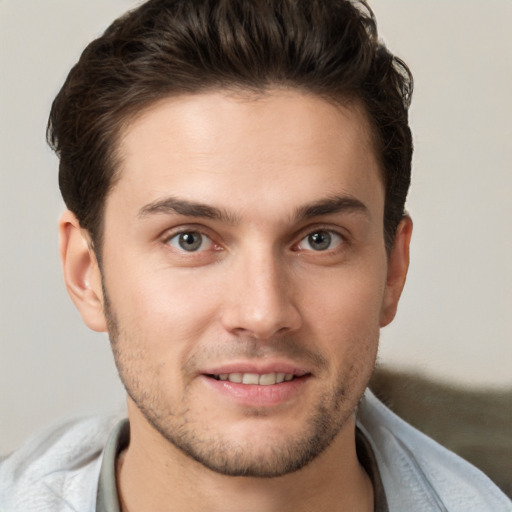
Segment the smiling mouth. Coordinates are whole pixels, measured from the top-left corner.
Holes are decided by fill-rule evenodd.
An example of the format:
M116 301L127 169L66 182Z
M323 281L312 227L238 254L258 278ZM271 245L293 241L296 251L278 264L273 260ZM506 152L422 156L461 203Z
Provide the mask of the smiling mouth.
M221 374L210 374L207 376L219 381L227 381L240 384L266 386L284 383L285 382L289 382L302 377L294 374L278 373L268 373L264 374L248 373L225 373Z

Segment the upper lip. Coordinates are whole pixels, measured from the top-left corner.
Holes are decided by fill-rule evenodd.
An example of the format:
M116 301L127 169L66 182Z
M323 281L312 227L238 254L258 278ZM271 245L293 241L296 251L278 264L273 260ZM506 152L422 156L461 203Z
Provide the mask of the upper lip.
M245 362L233 362L216 365L204 370L200 373L207 375L216 375L236 373L249 373L262 375L266 374L277 373L291 374L297 376L303 376L312 372L299 364L283 361L266 362L248 361Z

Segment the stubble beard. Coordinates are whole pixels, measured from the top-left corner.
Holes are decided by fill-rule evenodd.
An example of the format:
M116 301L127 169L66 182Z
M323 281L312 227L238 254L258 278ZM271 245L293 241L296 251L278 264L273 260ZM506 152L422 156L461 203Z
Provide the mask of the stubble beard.
M281 476L300 470L321 454L331 443L354 413L366 384L361 392L354 395L354 390L348 388L346 380L341 378L332 391L319 397L315 408L310 415L302 432L272 444L269 438L266 448L258 453L252 453L248 446L214 433L198 432L187 418L187 410L177 411L164 411L162 405L165 401L159 399L159 389L148 389L143 385L139 375L131 369L130 358L121 348L121 344L129 345L129 337L120 342L120 326L104 288L104 312L107 320L109 336L118 373L128 395L149 423L171 444L187 456L214 472L228 476L240 477L273 478Z

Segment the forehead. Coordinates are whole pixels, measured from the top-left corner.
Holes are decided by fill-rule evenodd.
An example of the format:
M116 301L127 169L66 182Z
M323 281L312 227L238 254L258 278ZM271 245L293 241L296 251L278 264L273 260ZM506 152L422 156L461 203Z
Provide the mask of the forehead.
M237 94L220 91L172 97L161 100L139 114L125 127L120 140L120 176L107 200L107 206L124 198L125 206L143 205L171 195L248 212L253 208L263 210L270 206L279 214L277 204L281 206L281 213L298 205L334 195L353 195L380 208L383 202L383 185L372 142L371 132L364 110L355 102L344 106L327 101L317 96L293 90L276 90L257 95Z

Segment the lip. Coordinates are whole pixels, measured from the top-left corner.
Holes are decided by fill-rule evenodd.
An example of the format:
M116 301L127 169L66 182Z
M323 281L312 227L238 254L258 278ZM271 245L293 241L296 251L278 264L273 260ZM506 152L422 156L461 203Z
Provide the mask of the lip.
M203 371L199 376L206 387L218 397L240 406L252 408L273 407L290 403L298 399L303 392L304 388L313 376L309 370L296 364L284 361L275 361L271 362L233 362L214 366ZM229 374L232 373L253 373L260 374L279 373L292 374L296 377L292 380L270 385L262 385L246 384L216 380L212 375Z
M298 398L301 392L312 376L306 375L297 378L291 381L266 386L234 383L229 381L219 381L206 375L199 376L203 381L205 385L217 395L241 406L248 407L270 407L284 404Z

